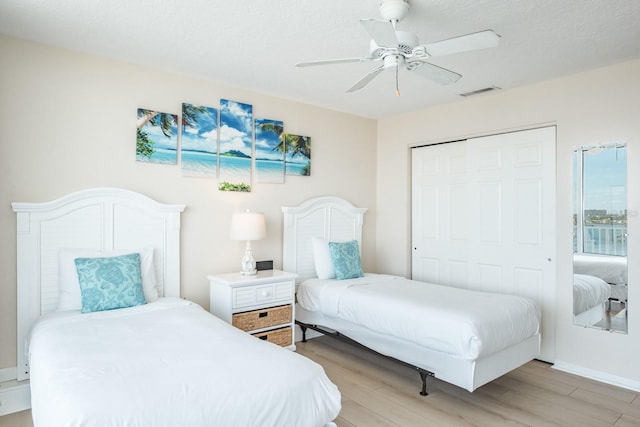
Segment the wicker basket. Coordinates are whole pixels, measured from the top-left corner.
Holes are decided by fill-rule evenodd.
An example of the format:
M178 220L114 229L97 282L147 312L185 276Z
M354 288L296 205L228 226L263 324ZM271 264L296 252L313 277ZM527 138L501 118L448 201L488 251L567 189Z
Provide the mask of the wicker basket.
M292 322L292 305L282 305L284 306L279 306L246 312L233 314L232 319L232 325L244 331L251 331Z
M292 344L292 327L287 327L253 334L257 338L268 341L281 346L284 347L288 346Z

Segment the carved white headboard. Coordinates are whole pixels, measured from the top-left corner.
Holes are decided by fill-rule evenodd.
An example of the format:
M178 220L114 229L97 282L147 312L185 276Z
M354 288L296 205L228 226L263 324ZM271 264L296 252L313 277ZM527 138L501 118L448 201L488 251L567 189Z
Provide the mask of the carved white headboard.
M284 220L283 239L283 270L298 273L298 282L316 276L313 258L313 252L311 238L316 237L336 241L357 240L362 251L362 234L363 216L367 209L355 207L346 200L336 197L318 197L307 201L296 207L283 207Z
M29 373L28 361L25 352L25 342L33 324L41 314L56 310L58 303L58 252L60 248L73 248L94 249L104 251L154 248L154 261L157 285L161 296L180 296L180 215L186 206L161 204L141 194L128 190L113 188L95 188L70 194L53 201L42 203L12 203L12 208L17 214L17 340L18 380L28 379Z

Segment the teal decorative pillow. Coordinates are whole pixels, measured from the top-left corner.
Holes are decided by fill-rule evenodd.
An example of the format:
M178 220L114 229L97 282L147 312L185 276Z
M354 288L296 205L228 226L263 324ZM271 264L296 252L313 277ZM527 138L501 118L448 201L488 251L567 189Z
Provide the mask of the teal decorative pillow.
M126 255L100 258L75 258L75 263L80 287L82 307L80 312L85 313L142 305L146 303L142 284L140 262L140 255L136 253Z
M341 280L362 277L364 276L360 256L358 242L354 240L347 242L330 242L328 243L334 268L335 269L336 279Z

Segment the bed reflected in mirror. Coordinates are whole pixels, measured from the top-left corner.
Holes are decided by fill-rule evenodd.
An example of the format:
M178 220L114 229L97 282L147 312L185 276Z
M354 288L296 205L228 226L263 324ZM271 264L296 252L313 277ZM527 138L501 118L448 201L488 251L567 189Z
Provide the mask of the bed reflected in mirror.
M574 324L585 327L589 327L627 334L628 313L627 252L627 166L626 145L622 142L602 145L581 147L574 149L573 162L574 208L573 221L573 265L574 279L573 298Z

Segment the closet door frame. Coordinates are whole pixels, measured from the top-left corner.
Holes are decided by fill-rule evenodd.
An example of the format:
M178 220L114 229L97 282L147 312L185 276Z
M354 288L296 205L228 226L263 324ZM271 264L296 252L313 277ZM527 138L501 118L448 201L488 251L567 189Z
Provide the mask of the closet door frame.
M412 148L412 279L469 289L518 295L532 298L538 302L542 311L542 342L541 359L552 363L555 357L555 324L556 266L555 261L556 171L556 127L546 127L486 136L447 143Z

